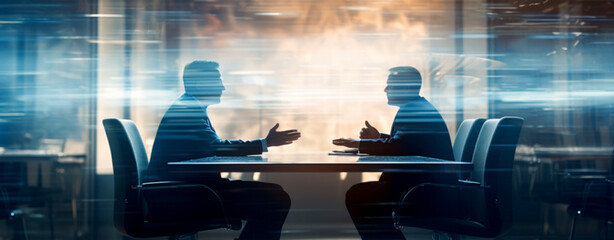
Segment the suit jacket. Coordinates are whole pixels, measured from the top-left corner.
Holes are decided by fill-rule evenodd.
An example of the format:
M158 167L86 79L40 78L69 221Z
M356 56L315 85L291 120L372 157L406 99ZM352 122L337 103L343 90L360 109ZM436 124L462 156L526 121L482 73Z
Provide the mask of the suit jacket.
M155 138L147 175L149 180L182 180L204 182L211 180L219 180L219 173L205 174L189 174L173 175L167 172L167 163L172 162L214 156L242 156L254 154L261 154L263 149L262 140L256 140L245 141L241 140L224 140L219 137L213 127L207 114L207 106L198 101L195 97L188 94L184 94L168 109L161 121Z
M443 159L454 160L449 132L444 120L437 110L432 104L422 97L418 97L413 99L401 107L397 113L393 123L390 135L383 134L377 139L364 139L360 141L359 148L360 152L372 155L416 155Z
M401 107L397 113L393 123L390 135L383 134L377 139L364 139L360 141L359 148L360 152L372 155L416 155L450 160L454 160L450 136L444 120L437 110L432 104L422 97L418 97L413 99ZM415 173L383 173L379 180L391 183L391 197L394 198L408 187L424 182L432 182L447 181L455 177L449 174Z

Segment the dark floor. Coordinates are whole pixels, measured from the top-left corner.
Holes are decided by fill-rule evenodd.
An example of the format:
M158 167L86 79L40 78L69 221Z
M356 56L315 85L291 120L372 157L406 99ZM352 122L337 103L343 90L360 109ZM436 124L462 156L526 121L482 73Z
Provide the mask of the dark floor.
M0 240L19 239L53 239L63 240L82 239L122 239L121 235L117 232L109 222L99 222L89 234L84 234L83 225L75 224L60 211L55 213L53 225L54 230L52 235L50 223L45 211L38 213L32 211L23 221L11 220L0 220ZM312 239L360 239L351 223L319 223L313 222L308 224L289 223L284 226L282 239L299 239L303 240ZM523 239L568 239L569 226L549 226L545 229L543 224L526 223L516 223L509 233L500 239L518 240ZM604 223L591 219L579 219L575 239L604 239ZM216 240L234 239L240 232L222 229L200 232L199 239ZM413 228L404 229L407 239L431 239L431 231ZM20 229L14 225L19 225L25 223L26 235L21 232L16 233L14 229ZM610 240L614 235L612 226L608 226ZM481 239L465 237L461 239Z
M114 228L112 222L113 199L111 175L100 175L97 180L95 198L91 199L84 198L75 203L60 197L52 199L53 220L49 216L50 209L48 203L23 208L21 214L12 220L0 219L0 240L17 239L55 239L62 240L85 239L102 239L107 240L122 239L121 235ZM343 205L343 194L354 182L334 183L333 179L339 179L337 174L322 174L318 176L294 174L291 178L282 174L266 176L265 181L280 183L293 198L292 208L283 229L282 239L360 239ZM514 226L502 239L568 239L572 219L566 212L567 205L547 202L517 196L514 202ZM605 223L592 219L581 219L577 220L576 239L605 239ZM240 232L221 229L199 233L199 239L234 239ZM431 232L427 230L409 228L405 230L407 239L431 239ZM608 235L612 240L614 226L608 226ZM79 211L88 205L91 211ZM93 217L85 216L89 212ZM77 207L76 214L73 207ZM351 175L346 179L352 179ZM25 229L25 233L19 229Z

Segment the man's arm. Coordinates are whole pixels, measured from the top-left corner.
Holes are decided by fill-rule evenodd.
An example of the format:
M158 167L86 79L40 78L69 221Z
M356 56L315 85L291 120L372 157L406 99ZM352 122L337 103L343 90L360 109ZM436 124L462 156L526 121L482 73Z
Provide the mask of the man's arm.
M300 137L300 133L296 129L281 131L277 131L279 124L276 124L269 132L266 138L246 141L240 140L222 140L211 130L205 135L215 135L212 144L215 149L215 155L220 156L240 156L256 154L260 154L266 151L268 147L279 146L289 144L296 140Z
M260 154L264 151L262 139L258 139L245 141L241 140L224 140L218 139L220 140L211 144L215 150L213 155L220 156L244 156L249 155Z
M391 138L388 136L387 138L369 139L364 139L360 140L358 148L360 153L366 153L370 155L403 155L404 140L400 138Z
M388 134L382 133L380 132L367 121L365 121L365 127L361 129L360 135L360 139L371 139L386 138L390 138L390 135Z
M250 140L246 141L242 140L225 140L220 138L210 125L208 121L204 121L203 126L198 132L198 139L194 139L200 143L200 147L204 155L214 156L241 156L257 154L261 154L263 151L263 144L261 139Z
M360 140L348 138L342 138L333 140L333 144L353 148L358 148L359 152L374 155L415 155L426 156L445 159L451 159L447 151L451 146L447 130L428 129L426 128L418 131L408 131L398 130L394 136L389 138L365 139Z
M391 138L365 139L360 139L360 140L348 138L341 138L332 140L334 145L343 146L350 148L358 148L359 152L368 154L373 155L403 155L403 148L404 144L403 144L401 139Z
M373 155L403 155L403 147L404 145L402 140L397 138L389 138L367 139L360 139L360 140L348 138L341 138L332 140L334 145L344 146L350 148L358 148L359 152L368 154Z
M359 148L359 152L374 155L414 155L453 160L453 157L450 140L447 129L430 129L426 128L418 131L413 131L403 132L403 130L398 130L396 134L391 138L371 139L364 139L360 141Z

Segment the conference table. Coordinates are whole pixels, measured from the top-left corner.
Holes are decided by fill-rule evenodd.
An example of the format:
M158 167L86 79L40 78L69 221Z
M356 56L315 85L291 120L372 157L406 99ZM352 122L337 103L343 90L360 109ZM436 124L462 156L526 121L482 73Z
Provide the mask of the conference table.
M377 180L379 172L407 172L408 174L422 172L432 172L433 174L463 172L471 171L473 167L471 163L444 160L417 156L387 156L345 155L330 155L326 152L306 153L268 153L258 156L230 157L211 157L168 163L168 171L178 174L190 174L222 172L222 176L227 176L236 180L254 180L280 184L292 199L292 207L284 225L284 235L303 239L317 239L327 235L330 239L343 238L354 238L358 237L345 205L345 193L352 186L360 182ZM234 236L228 236L229 240Z
M471 171L473 167L471 163L467 162L459 162L419 156L376 156L349 154L313 153L269 153L262 156L222 157L211 157L174 162L168 163L168 168L171 173L199 173L222 172L464 172Z

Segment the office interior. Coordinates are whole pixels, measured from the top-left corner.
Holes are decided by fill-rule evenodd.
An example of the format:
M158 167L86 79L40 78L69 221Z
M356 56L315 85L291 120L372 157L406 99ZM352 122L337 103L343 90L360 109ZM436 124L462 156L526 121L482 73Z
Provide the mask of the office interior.
M135 121L150 155L159 121L172 102L182 94L181 72L185 64L197 58L218 61L226 89L220 103L208 111L221 137L229 139L251 139L264 137L270 127L279 122L284 129L299 128L303 136L295 144L271 149L263 157L299 153L329 152L339 148L330 142L337 137L357 137L366 120L384 132L391 126L396 109L387 105L384 90L389 67L414 65L423 76L422 95L434 104L445 119L452 138L463 119L517 116L525 118L513 166L513 226L501 239L565 239L569 236L573 214L568 212L568 206L586 191L586 182L569 176L579 172L606 176L612 173L614 88L612 57L614 53L614 2L610 0L439 0L435 1L287 0L12 0L0 2L0 153L21 150L37 153L63 153L69 156L57 161L30 161L3 165L2 178L18 177L20 188L33 192L21 205L19 225L10 217L0 218L0 239L124 239L113 227L113 173L110 152L101 119L113 117ZM283 229L282 239L360 239L344 207L345 190L359 182L378 180L378 173L221 173L229 178L280 183L292 197L293 205ZM578 218L574 239L597 239L614 236L611 219ZM238 233L224 229L200 232L199 239L233 239ZM407 239L431 239L431 231L406 228Z

